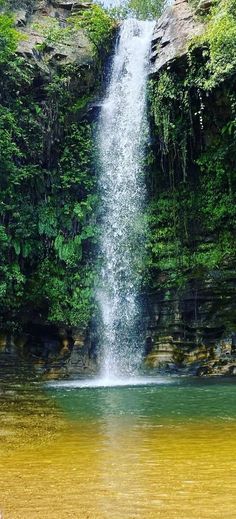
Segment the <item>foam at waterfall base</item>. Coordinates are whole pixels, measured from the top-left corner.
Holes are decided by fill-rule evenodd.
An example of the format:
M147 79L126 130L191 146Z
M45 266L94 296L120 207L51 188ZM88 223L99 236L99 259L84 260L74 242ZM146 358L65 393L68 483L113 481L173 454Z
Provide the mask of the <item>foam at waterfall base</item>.
M144 376L113 377L98 377L82 379L68 380L54 381L47 383L47 386L57 388L66 388L70 389L85 388L104 388L121 387L142 386L153 385L166 384L171 382L170 377L158 376L154 377Z

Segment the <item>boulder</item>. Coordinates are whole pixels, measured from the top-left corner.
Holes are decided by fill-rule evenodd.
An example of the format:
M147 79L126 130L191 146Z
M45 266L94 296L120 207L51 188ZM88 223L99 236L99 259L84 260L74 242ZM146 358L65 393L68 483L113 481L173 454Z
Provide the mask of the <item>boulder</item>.
M188 48L190 41L193 37L201 35L204 31L204 25L198 20L195 17L194 11L186 0L176 0L173 5L166 10L158 21L154 31L151 56L151 74L154 75L158 73L162 68L175 60L187 54Z

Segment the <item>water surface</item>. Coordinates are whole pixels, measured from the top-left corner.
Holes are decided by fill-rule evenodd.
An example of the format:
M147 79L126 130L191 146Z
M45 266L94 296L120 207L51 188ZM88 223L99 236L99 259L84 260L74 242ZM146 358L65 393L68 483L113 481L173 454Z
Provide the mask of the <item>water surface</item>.
M236 423L235 382L231 380L209 380L171 379L161 384L156 385L113 388L43 388L38 385L3 385L0 396L1 411L0 507L4 512L4 519L64 519L68 518L85 519L222 519L235 518L236 494Z

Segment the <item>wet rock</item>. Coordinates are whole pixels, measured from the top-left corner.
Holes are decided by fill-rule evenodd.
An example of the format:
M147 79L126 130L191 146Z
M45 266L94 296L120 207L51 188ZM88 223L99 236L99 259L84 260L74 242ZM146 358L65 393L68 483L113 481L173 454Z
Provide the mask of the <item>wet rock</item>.
M210 355L210 352L205 345L199 345L188 351L186 352L184 358L185 362L190 364L193 363L206 360Z
M52 66L59 64L59 63L65 65L72 64L82 66L91 66L94 62L94 54L92 45L83 31L78 31L74 38L69 40L65 43L59 41L49 45L47 43L47 39L45 35L43 35L43 26L41 30L34 29L32 25L25 27L24 32L25 38L20 41L17 50L18 54L26 58L30 59L41 68L43 63L48 70Z
M148 341L146 347L147 363L150 367L157 366L162 355L158 349L167 342L173 346L173 352L169 352L176 367L181 366L191 372L195 372L199 365L210 364L213 374L226 375L231 365L235 364L236 346L236 341L234 329L235 315L235 300L236 272L221 272L221 277L208 277L189 282L183 290L163 289L149 295L142 301L146 334ZM232 332L228 331L232 325ZM169 337L168 341L164 339Z
M165 66L185 55L186 55L190 41L193 37L201 35L204 30L204 25L196 19L194 12L186 0L176 0L173 5L167 9L159 20L154 31L152 46L151 60L152 64L151 70L151 74L156 74Z
M5 351L7 347L7 334L5 333L0 333L0 352Z
M232 351L232 337L233 336L224 338L220 341L218 347L219 345L221 355L231 355Z
M48 380L60 380L67 377L68 375L67 370L65 367L61 366L54 366L44 371L43 375L43 379Z
M85 334L80 330L74 329L72 332L72 337L74 342L74 346L77 348L84 348L85 344Z
M52 0L52 4L55 8L59 8L64 9L71 11L77 9L84 9L91 8L89 7L93 4L90 2L83 2L79 0Z
M206 362L202 365L197 368L196 375L199 376L206 376L204 375L213 376L235 376L236 374L236 368L235 359L232 357L224 359L219 359L219 360L215 362L215 361Z
M151 368L164 367L172 366L174 363L174 357L175 347L173 343L173 339L170 335L166 337L159 337L158 340L152 342L152 348L146 358L145 362L146 366Z
M42 377L45 379L58 379L73 376L77 376L84 373L89 374L97 371L97 358L94 352L94 345L89 334L85 334L83 330L76 328L71 329L66 327L30 322L32 323L26 325L25 333L18 335L0 333L0 367L7 372L26 366L34 373L36 377Z
M84 346L74 344L71 354L66 365L67 374L70 376L86 373L88 374L96 372L97 366L94 360L90 357L88 344L84 343Z

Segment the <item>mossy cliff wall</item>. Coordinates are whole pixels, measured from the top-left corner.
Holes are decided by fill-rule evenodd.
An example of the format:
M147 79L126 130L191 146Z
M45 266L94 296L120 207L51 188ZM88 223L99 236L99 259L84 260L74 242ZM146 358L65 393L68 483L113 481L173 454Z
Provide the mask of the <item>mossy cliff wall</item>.
M218 1L213 8L209 2L202 2L195 12L185 0L178 0L163 16L159 21L154 34L152 56L152 75L149 88L151 135L147 180L149 188L149 203L147 217L149 225L147 248L147 284L150 294L147 300L148 347L151 352L148 359L150 364L186 364L220 355L221 346L227 353L235 351L236 311L235 231L236 135L236 53L236 26L235 1ZM217 369L217 362L212 360L209 371Z
M86 341L87 330L93 310L94 263L93 250L97 233L95 211L97 201L93 135L96 118L96 100L100 97L104 70L104 64L113 44L115 27L114 23L100 7L79 0L57 1L41 0L11 5L4 5L0 18L0 155L0 311L1 347L6 353L19 347L21 352L31 352L36 359L43 356L46 364L51 355L61 365L61 358L69 359L72 346L80 348L81 358L87 358L85 368L89 362L87 353L90 346Z

